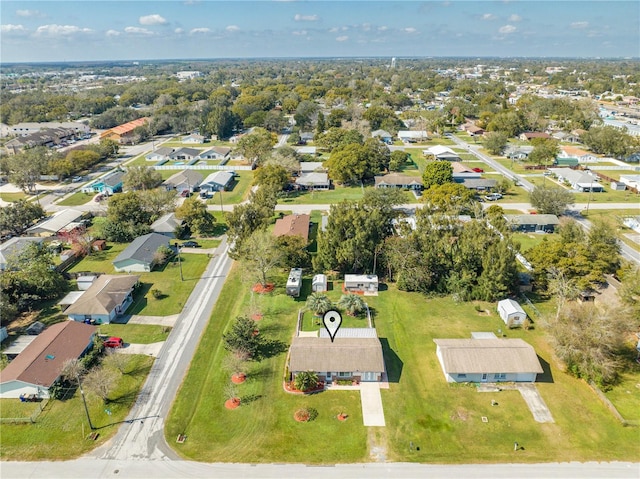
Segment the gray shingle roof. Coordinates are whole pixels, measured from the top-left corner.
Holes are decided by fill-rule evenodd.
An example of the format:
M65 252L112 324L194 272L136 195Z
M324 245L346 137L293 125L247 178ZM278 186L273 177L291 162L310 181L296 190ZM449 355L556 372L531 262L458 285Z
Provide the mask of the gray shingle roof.
M65 310L64 314L69 315L73 314L77 315L108 314L124 301L138 281L140 276L130 275L101 275L74 303Z
M122 261L133 259L141 263L152 264L156 252L160 246L168 246L168 237L156 233L149 233L149 234L138 237L133 240L128 247L120 253L113 261L114 265Z
M384 372L384 362L381 343L378 338L336 338L333 343L329 338L307 337L295 337L290 348L290 371L295 371L365 372Z

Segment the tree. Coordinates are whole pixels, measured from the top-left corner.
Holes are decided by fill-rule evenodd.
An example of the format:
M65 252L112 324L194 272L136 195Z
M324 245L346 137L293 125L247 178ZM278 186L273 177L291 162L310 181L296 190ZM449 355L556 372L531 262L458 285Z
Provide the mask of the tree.
M234 128L238 122L237 118L231 110L225 106L221 105L216 105L209 114L207 118L207 131L213 136L219 139L225 139L230 137L233 133Z
M143 206L140 195L135 190L113 196L109 200L107 214L108 219L115 223L139 225L137 224L147 225L151 223L151 214L143 208Z
M176 218L184 220L185 223L193 233L202 236L210 235L214 231L215 225L215 217L207 210L207 206L195 196L193 196L184 200L183 204L176 209L175 214Z
M635 144L633 138L626 132L612 126L604 126L600 127L591 127L586 133L582 135L581 139L590 149L596 153L612 156L616 158L623 158L633 151L633 147L637 148L637 144Z
M542 214L547 214L562 215L567 208L575 203L574 195L569 191L563 188L557 187L548 188L543 186L536 186L533 191L530 192L529 196L531 204Z
M114 369L120 372L120 374L125 374L129 366L130 360L129 356L120 352L114 348L105 348L106 357L104 358L103 363L104 366Z
M325 162L331 178L341 183L350 183L356 181L361 181L366 178L370 178L388 166L388 150L383 145L385 152L380 150L377 145L369 143L363 145L353 143L335 148L332 152L330 159Z
M463 185L451 182L439 185L433 185L423 193L423 199L426 211L453 212L457 214L465 210L469 209L474 200L474 194Z
M318 376L316 372L310 371L303 371L296 374L294 382L295 388L300 391L307 391L315 389L318 385Z
M175 192L161 187L157 188L138 192L138 196L143 209L150 214L150 219L154 221L165 214L174 211L177 198Z
M428 162L425 166L424 171L422 176L424 187L427 190L433 186L437 186L453 182L453 169L451 163L447 161L436 161Z
M331 128L315 138L315 144L322 148L332 151L338 147L348 145L353 143L358 144L363 144L364 139L361 133L355 130L336 127L331 127Z
M282 267L291 268L302 268L310 266L310 255L307 249L307 242L301 236L295 235L284 235L276 238L276 246L282 259L281 262Z
M319 112L316 125L316 133L318 134L322 134L325 130L326 126L325 125L325 117L323 113Z
M617 378L624 365L622 353L624 342L624 336L627 331L626 325L630 319L628 310L614 305L574 304L564 308L557 317L547 321L547 326L552 337L555 351L558 356L566 365L568 373L603 386L613 383Z
M410 155L404 151L399 150L395 150L391 152L389 166L389 171L402 171L404 165L409 161Z
M397 118L393 110L385 107L379 106L371 106L363 113L363 118L369 121L371 130L378 130L381 126L382 122L387 119L392 119L397 121Z
M482 272L478 278L478 285L473 297L486 301L495 301L516 292L518 281L518 269L515 254L515 250L510 241L505 240L488 245L485 253L482 257Z
M43 208L37 203L29 202L23 199L21 199L0 209L0 231L9 231L16 235L20 234L37 220L45 216Z
M229 254L235 259L238 259L244 243L256 230L265 229L274 213L277 200L275 193L271 188L265 186L260 188L256 192L252 193L248 203L238 205L230 212L226 214L226 218L228 226L227 234L233 246Z
M127 168L126 172L123 176L123 184L126 190L150 190L160 185L163 181L160 172L149 166L142 165L138 166L134 165Z
M546 165L551 163L557 156L560 150L558 141L553 139L537 138L532 140L534 148L529 155L527 161L535 164Z
M63 367L60 375L62 379L66 380L66 381L78 383L81 376L86 372L86 368L80 360L76 358L69 358L63 363Z
M252 132L241 137L238 142L236 150L246 158L250 163L255 161L259 162L265 158L275 144L275 142L271 133L263 128L255 128Z
M117 372L111 368L98 366L90 370L84 379L83 383L87 389L95 394L102 399L105 404L108 400L108 398L116 383L118 378Z
M621 269L618 273L622 282L622 286L618 292L619 297L622 303L631 310L631 314L635 317L640 317L640 267L627 263Z
M36 192L36 182L39 181L41 175L48 173L50 163L53 158L51 151L45 147L37 147L27 149L7 159L7 166L9 170L9 181L26 192Z
M305 303L305 309L313 312L317 316L321 316L328 311L332 309L333 305L329 298L324 293L314 292L309 295Z
M240 350L245 350L251 359L256 356L262 344L262 340L259 335L255 334L256 328L254 321L246 317L237 317L235 321L233 322L229 331L223 334L223 340L225 348L229 351L234 352Z
M262 230L256 230L243 244L240 253L240 257L245 260L247 269L254 274L259 282L263 287L268 285L268 274L282 262L282 254L277 245L276 238L269 232Z
M501 155L504 149L508 142L508 138L506 134L500 131L490 132L485 135L484 144L485 149L492 155Z
M296 125L299 129L303 131L308 128L312 125L313 118L317 112L319 108L317 104L311 101L303 100L297 106L296 111L294 115L294 120Z
M360 296L356 294L343 294L337 304L346 311L349 316L356 316L360 313L366 309L366 304Z
M277 164L269 163L258 168L254 177L254 184L262 186L268 186L277 191L282 191L290 182L291 178L288 170L283 166Z

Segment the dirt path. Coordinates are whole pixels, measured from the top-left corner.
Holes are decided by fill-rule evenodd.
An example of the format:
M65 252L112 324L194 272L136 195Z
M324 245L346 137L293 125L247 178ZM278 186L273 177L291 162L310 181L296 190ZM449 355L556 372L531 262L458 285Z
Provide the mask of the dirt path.
M367 441L368 443L369 455L372 462L378 462L382 463L387 461L387 447L386 432L384 428L380 427L369 427Z

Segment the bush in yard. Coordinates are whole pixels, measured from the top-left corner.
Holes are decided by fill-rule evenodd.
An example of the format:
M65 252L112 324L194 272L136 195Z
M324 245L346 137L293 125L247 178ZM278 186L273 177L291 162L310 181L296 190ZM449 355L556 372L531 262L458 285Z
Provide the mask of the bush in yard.
M316 388L318 384L318 376L315 372L311 371L304 371L297 374L294 381L294 384L297 389L304 392Z
M160 299L163 297L163 293L158 289L155 288L151 290L151 293L154 299Z
M232 325L231 330L223 335L224 344L226 349L229 351L235 351L242 350L246 351L249 357L254 357L258 351L262 341L259 335L255 334L256 328L254 320L244 317L238 317Z

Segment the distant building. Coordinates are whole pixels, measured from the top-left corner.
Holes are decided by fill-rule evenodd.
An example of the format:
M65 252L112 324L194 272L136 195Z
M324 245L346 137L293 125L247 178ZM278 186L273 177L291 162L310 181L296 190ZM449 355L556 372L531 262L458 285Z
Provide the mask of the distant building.
M134 133L136 128L146 125L151 120L148 118L140 118L126 123L107 130L101 133L100 139L108 139L125 144L131 144L138 141L137 135Z

